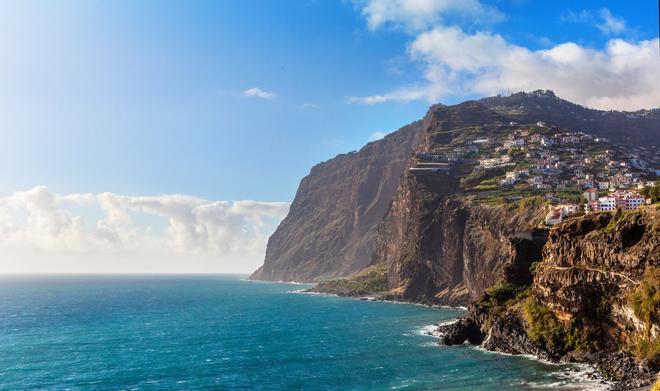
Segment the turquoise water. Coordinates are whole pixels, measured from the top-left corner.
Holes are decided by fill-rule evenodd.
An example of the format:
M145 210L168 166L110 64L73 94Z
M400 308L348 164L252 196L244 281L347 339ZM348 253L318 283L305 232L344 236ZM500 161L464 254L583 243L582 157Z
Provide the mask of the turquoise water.
M550 386L577 389L569 385L577 371L576 367L548 365L533 360L484 352L472 347L437 347L434 339L419 332L424 326L455 317L461 313L455 310L294 293L301 285L247 282L235 276L24 277L0 278L0 389L16 390L39 389L63 390L130 389L151 390L174 389L339 389L372 389L513 390Z

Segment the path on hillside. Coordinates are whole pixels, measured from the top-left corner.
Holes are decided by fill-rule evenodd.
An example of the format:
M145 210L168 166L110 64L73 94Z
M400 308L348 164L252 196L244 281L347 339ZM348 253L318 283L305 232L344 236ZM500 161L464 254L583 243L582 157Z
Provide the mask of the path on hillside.
M637 285L640 283L620 273L593 268L581 266L570 266L566 267L554 266L548 266L549 268L563 271L571 269L578 269L592 271L604 274L608 274L618 276L629 281L634 284Z

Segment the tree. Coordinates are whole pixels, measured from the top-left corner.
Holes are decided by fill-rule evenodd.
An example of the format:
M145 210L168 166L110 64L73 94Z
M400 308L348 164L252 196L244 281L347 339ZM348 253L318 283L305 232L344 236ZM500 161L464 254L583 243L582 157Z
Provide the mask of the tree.
M650 198L652 203L656 203L660 201L660 181L656 181L654 185L655 186L644 187L646 188L641 189L640 193L647 198Z

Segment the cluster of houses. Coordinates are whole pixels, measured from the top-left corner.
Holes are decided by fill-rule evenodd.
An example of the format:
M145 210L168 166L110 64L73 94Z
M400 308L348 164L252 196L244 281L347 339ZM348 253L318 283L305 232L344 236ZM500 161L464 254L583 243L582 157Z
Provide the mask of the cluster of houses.
M530 130L520 130L500 141L493 151L497 156L486 156L478 160L480 166L486 169L513 166L521 168L505 172L505 177L499 180L500 186L507 188L518 184L517 188L554 189L560 190L572 188L583 189L597 187L602 190L622 188L642 188L649 185L658 174L656 170L651 168L645 159L640 158L639 154L623 147L615 148L608 145L606 139L596 138L582 132L559 131L552 134L542 133L530 134ZM513 161L510 155L518 153ZM651 158L657 158L657 152L654 153Z
M585 202L583 206L584 213L597 212L609 212L619 210L634 210L644 205L649 201L642 195L636 191L626 190L616 190L604 196L599 196L599 190L596 188L591 188L586 190L583 194ZM551 205L545 219L545 223L549 225L554 225L559 223L567 217L580 211L580 207L578 204L562 203L563 204Z
M549 126L542 122L523 125L512 122L507 124L495 123L486 132L480 131L477 137L458 137L448 145L437 147L427 152L417 152L416 163L408 169L416 175L424 174L449 173L453 165L474 167L474 169L493 173L485 176L480 186L473 185L476 192L501 191L508 203L515 195L508 194L515 191L519 200L523 193L543 193L553 203L546 216L546 223L552 225L579 211L593 212L637 209L646 202L645 198L635 190L653 186L660 173L656 168L660 162L660 151L654 146L624 146L614 145L604 138L599 138L583 132L576 132ZM587 200L583 205L566 203L565 199L575 199L581 195ZM550 197L551 193L561 194L564 199ZM602 196L599 192L608 194Z
M595 137L586 133L548 127L544 122L522 125L512 122L508 124L499 124L487 136L463 141L458 144L452 144L430 153L422 153L417 156L420 162L431 161L452 163L469 161L476 163L477 167L485 170L498 169L506 169L506 176L498 181L502 188L510 187L538 189L575 190L597 187L601 190L636 188L647 187L660 173L655 167L660 160L660 151L653 146L643 147L613 146L607 139ZM418 167L430 170L432 167Z
M618 209L627 210L635 210L646 203L646 198L637 192L626 190L618 190L600 198L597 189L593 188L585 191L584 196L586 202L583 209L587 212L591 211L595 212L602 211L614 211Z

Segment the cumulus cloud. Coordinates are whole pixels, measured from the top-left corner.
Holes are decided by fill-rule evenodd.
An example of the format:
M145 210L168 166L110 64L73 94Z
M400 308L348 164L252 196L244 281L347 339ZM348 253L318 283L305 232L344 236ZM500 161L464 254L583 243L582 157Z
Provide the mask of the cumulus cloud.
M605 109L636 109L660 106L660 91L657 87L660 83L660 57L658 53L658 38L633 42L621 39L610 39L603 49L592 49L570 42L555 45L545 50L532 50L509 42L499 34L481 31L469 33L457 26L439 25L424 31L415 32L407 51L409 59L422 66L423 72L418 83L375 95L347 97L348 102L370 105L392 101L424 100L434 103L447 98L463 98L473 96L491 95L511 91L543 89L553 89L559 96L590 107ZM621 31L626 25L604 9L602 16L609 32ZM388 12L403 15L400 23L406 20L417 26L417 16L402 11L406 9L401 2L392 2L392 7L399 5L400 10ZM379 26L383 22L373 22L370 16L372 12L367 4L363 10L370 27Z
M251 97L265 99L271 99L277 97L276 93L272 91L262 90L263 89L257 87L253 87L248 89L243 92L243 96L247 97Z
M20 191L0 199L0 254L4 254L0 266L0 271L34 271L199 272L248 271L256 269L263 260L267 238L287 212L290 204L282 202L234 201L212 201L186 195L129 196L112 193L57 195L44 186L38 186L27 191ZM63 259L67 267L51 262L52 259ZM147 259L159 260L149 267L142 262ZM91 213L80 212L81 207L92 209Z
M478 0L370 0L368 1L356 1L362 8L361 12L367 20L369 28L373 30L388 24L397 27L401 27L409 31L420 31L434 25L445 23L447 19L457 18L464 20L469 20L474 23L493 23L501 20L505 17L496 8L483 4Z

